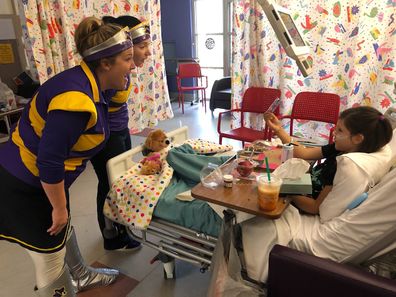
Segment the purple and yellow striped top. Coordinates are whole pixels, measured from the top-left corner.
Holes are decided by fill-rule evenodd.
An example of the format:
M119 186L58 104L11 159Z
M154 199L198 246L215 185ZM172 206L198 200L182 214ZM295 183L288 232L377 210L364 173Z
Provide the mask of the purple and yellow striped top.
M121 131L127 128L129 119L127 103L132 87L131 81L128 75L128 82L125 90L121 91L111 90L104 92L104 96L109 99L105 99L109 102L109 127L110 131Z
M41 86L36 94L25 108L8 142L0 151L0 165L9 172L18 178L31 185L41 187L40 180L49 183L57 183L64 180L65 188L69 187L85 168L88 160L103 148L109 134L108 123L108 106L105 98L99 88L99 84L95 75L83 61L80 65L62 72L50 79Z

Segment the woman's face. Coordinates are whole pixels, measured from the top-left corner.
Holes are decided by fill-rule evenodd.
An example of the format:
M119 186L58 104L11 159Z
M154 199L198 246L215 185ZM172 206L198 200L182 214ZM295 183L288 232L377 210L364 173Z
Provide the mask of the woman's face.
M128 77L130 74L131 70L135 68L134 58L134 54L132 48L131 48L122 52L116 56L114 61L110 66L106 74L107 87L108 89L123 90L125 89L128 81Z
M150 46L151 43L150 40L145 40L147 41L143 41L134 45L133 50L134 48L134 62L137 67L141 67L144 63L145 60L151 55Z
M334 139L335 147L338 151L347 152L354 152L358 150L359 146L363 139L361 134L353 135L350 132L346 127L343 120L339 119L335 128L334 135Z

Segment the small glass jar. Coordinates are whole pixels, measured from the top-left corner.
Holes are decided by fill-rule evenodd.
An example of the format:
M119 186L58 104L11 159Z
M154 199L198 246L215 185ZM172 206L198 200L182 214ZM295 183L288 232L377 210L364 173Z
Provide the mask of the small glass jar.
M228 188L232 188L233 186L233 176L229 174L225 174L227 175L223 175L224 187Z

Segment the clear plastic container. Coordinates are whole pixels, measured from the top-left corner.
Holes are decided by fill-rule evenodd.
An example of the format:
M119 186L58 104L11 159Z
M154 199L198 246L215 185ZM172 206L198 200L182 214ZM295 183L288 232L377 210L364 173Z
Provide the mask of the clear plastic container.
M259 208L263 210L270 211L274 210L277 206L281 184L282 184L282 179L278 178L271 174L270 180L268 175L260 175L257 177L258 193L258 202Z
M200 173L200 179L203 185L204 186L208 188L213 188L217 187L223 183L223 176L221 171L218 165L212 163L208 163L208 165L202 168L202 169Z

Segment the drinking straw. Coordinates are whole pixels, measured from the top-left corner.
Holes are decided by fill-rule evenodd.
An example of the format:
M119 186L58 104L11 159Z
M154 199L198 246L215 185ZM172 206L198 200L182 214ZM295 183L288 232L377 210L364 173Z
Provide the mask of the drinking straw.
M270 171L268 160L268 157L265 157L266 169L268 180L268 182L271 182Z

